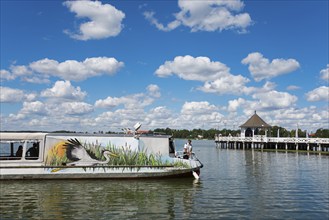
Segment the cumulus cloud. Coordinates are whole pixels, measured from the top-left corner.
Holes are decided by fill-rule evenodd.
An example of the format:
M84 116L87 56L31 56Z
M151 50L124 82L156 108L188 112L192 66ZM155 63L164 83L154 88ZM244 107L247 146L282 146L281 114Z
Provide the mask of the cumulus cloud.
M125 14L121 11L109 4L103 4L99 1L67 1L63 3L71 12L76 13L76 18L88 18L90 21L85 22L81 24L78 33L73 33L67 30L63 31L71 37L78 40L83 40L100 39L117 36L121 31L123 27L122 21L125 17Z
M159 98L161 95L159 86L154 84L150 84L147 88L147 90L151 96L156 97L154 98Z
M33 74L32 73L32 72L27 66L21 65L16 65L18 66L12 65L10 68L13 75L17 77L21 76L25 76Z
M320 128L327 128L328 126L329 115L328 112L327 107L324 109L318 108L314 106L308 106L310 107L298 108L293 107L263 112L262 114L266 115L270 120L266 121L272 125L277 125L289 129L296 129L296 125L303 129L307 129L309 132L313 130L314 131Z
M43 102L39 101L36 101L32 102L24 102L23 105L22 109L20 110L19 115L25 115L25 116L33 114L40 115L46 115L48 112L48 110L46 106Z
M124 63L118 61L114 58L104 57L94 57L90 58L87 58L83 61L69 60L63 62L59 62L55 60L46 58L39 60L33 62L28 65L24 66L16 66L14 65L10 66L10 71L6 70L1 70L1 81L8 80L13 80L20 77L22 81L33 83L37 83L41 84L50 82L49 77L51 76L60 78L66 80L77 81L81 81L91 77L100 76L104 74L110 75L114 75L118 70L124 66Z
M81 81L91 77L99 76L103 74L114 75L124 64L118 61L114 58L102 57L95 57L93 58L87 58L81 62L74 60L68 60L60 63L59 61L53 60L47 58L33 62L28 66L35 72L46 74L51 76L55 76L67 80Z
M70 81L57 81L52 88L48 89L45 90L41 92L41 96L44 97L51 98L55 98L61 100L61 99L74 100L82 100L88 94L85 92L81 91L81 89L80 87L76 87L76 88L71 85Z
M185 102L183 106L182 105L181 113L186 114L196 114L200 115L206 113L207 113L210 111L215 111L219 109L214 105L211 105L210 103L206 101L201 101L203 102Z
M186 56L179 56L175 57L173 61L167 61L156 70L155 74L160 77L167 77L175 74L179 77L185 80L207 81L212 80L219 78L228 74L230 70L226 65L220 62L215 62L211 61L208 57L193 57L188 55Z
M247 57L242 60L242 64L248 65L249 64L248 68L255 81L260 81L264 79L268 79L273 78L280 75L289 73L294 71L300 67L300 64L294 59L274 59L270 62L267 58L264 58L262 54L258 52L253 52L255 53L250 53Z
M250 15L247 13L240 13L243 9L244 3L239 0L232 0L228 1L224 0L196 1L191 1L179 0L178 4L180 11L174 15L176 19L166 25L161 24L154 16L155 13L151 11L144 12L144 17L152 24L156 26L159 30L166 31L170 31L177 28L178 26L183 25L190 28L192 32L199 31L221 31L229 29L235 29L241 32L246 32L246 28L251 25L252 21Z
M17 77L16 76L7 70L0 70L0 81L9 80L7 81L11 80L13 80Z
M178 125L179 125L185 128L194 128L203 126L205 122L214 122L220 118L224 116L223 115L219 113L219 109L217 106L213 105L206 101L202 101L198 102L185 102L182 107L180 116L177 119Z
M238 98L238 99L231 100L228 102L228 106L227 108L229 112L234 112L238 110L238 108L246 102L246 100L242 98Z
M14 89L7 87L2 87L1 85L0 90L0 101L3 102L12 103L19 102L23 100L25 96L24 91L18 89Z
M246 114L252 114L254 110L260 111L269 112L280 109L287 109L295 106L298 99L297 96L292 95L286 92L281 92L274 90L268 90L267 85L264 85L263 87L255 90L251 100L240 98L235 99L228 101L228 105L227 108L228 112L235 112L239 109L243 109Z
M215 80L210 82L206 82L203 86L198 88L200 90L204 92L211 93L216 93L220 95L227 94L236 94L236 95L250 92L246 86L244 85L250 81L250 80L240 75L235 76L230 74L227 74L227 75Z
M25 100L30 101L35 99L36 98L36 94L32 93L27 94L22 90L5 87L0 86L0 102L3 103L15 103L25 101Z
M327 64L327 68L326 69L322 69L320 72L321 78L322 79L325 81L329 82L329 64Z
M147 94L141 93L133 94L125 96L119 97L110 97L110 96L105 99L100 99L95 102L95 107L99 108L103 108L112 109L117 107L123 104L125 108L130 109L140 109L150 105L154 102L155 98L159 98L160 96L159 88L157 85L151 84L146 88L148 92Z
M5 126L14 129L18 126L22 129L26 129L30 130L37 129L52 130L57 129L59 130L66 129L66 130L70 128L75 131L80 127L80 124L83 119L81 119L81 115L87 115L93 111L93 106L87 103L81 102L72 102L70 101L59 103L36 101L29 102L24 102L22 107L17 114L11 113L8 117L4 118L5 120Z
M150 109L150 111L146 114L145 121L146 124L151 127L157 128L161 127L164 128L168 127L168 122L170 122L171 126L177 125L177 120L178 114L176 113L164 106L157 106L157 107Z
M260 100L256 103L255 109L260 109L265 110L263 109L270 110L276 109L287 108L293 106L294 106L298 99L297 97L288 93L284 92L279 92L274 90L264 93L257 93L252 95L253 98Z
M71 115L82 115L93 112L94 108L93 105L87 104L89 103L79 102L66 102L61 104L61 108L64 114Z
M244 94L250 93L255 89L244 86L251 80L240 75L232 75L230 72L230 68L224 64L218 61L212 61L207 57L193 57L189 55L184 56L179 56L175 57L173 61L167 61L156 70L155 73L158 77L167 77L175 75L185 80L192 80L204 82L204 85L197 88L198 90L209 93L216 93L220 95L225 94Z
M307 93L306 92L306 97L307 101L313 102L318 101L329 101L329 87L325 86L321 86Z

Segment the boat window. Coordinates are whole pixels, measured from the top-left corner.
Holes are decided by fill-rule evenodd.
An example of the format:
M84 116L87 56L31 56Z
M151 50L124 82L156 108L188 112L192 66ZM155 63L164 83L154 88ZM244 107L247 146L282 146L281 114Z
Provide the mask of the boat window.
M26 146L27 152L26 150L25 158L28 160L37 160L39 157L39 142L35 142L33 143L27 143L27 148Z
M22 160L24 142L20 141L15 141L17 142L1 142L0 145L0 160Z
M36 140L26 140L28 141L22 140L19 140L15 141L1 141L0 144L0 160L20 160L24 159L29 160L35 160L39 159L39 142Z

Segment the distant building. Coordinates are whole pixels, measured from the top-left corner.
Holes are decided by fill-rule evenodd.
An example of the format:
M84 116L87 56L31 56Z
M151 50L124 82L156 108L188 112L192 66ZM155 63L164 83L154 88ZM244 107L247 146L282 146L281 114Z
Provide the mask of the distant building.
M267 137L267 131L272 127L268 124L261 118L257 115L256 110L254 113L244 124L240 125L241 131L241 137L252 137L256 135L258 135L261 130L264 130Z

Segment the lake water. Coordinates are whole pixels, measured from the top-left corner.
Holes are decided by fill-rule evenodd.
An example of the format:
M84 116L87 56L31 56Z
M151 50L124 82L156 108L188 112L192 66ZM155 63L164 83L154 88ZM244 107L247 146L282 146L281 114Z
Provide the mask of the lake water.
M159 180L86 180L26 181L1 181L0 192L0 219L318 219L329 219L329 156L316 154L308 154L269 152L217 149L213 141L193 141L194 150L204 165L201 171L201 177L199 181L189 178L180 178ZM177 149L182 147L184 140L176 140Z

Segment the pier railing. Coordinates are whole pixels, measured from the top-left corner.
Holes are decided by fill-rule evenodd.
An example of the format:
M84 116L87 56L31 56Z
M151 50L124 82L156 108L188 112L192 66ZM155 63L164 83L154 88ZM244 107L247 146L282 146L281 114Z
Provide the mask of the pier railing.
M318 138L284 137L267 137L263 135L256 135L252 137L246 137L224 136L219 136L215 135L215 142L217 147L232 148L261 148L276 149L280 148L285 149L294 149L313 150L315 149L323 151L329 151L329 138Z

